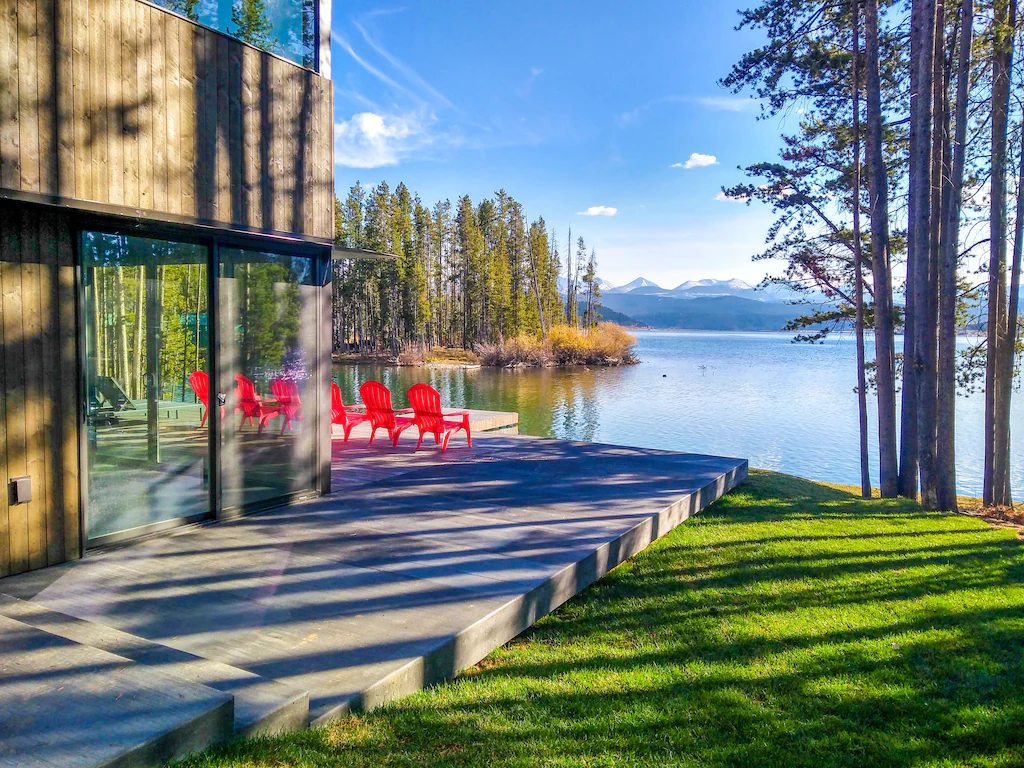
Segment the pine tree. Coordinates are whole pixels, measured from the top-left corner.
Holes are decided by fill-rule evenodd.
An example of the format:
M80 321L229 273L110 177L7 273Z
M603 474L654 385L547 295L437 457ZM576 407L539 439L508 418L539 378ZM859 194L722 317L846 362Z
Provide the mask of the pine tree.
M240 39L266 51L274 52L277 46L277 39L272 35L273 27L267 16L266 0L236 0L232 7L232 22L235 28L233 34Z
M596 256L596 251L592 250L582 279L583 284L587 286L587 298L586 307L584 315L584 328L589 329L596 324L595 312L596 302L599 296L599 292L596 269L597 265Z

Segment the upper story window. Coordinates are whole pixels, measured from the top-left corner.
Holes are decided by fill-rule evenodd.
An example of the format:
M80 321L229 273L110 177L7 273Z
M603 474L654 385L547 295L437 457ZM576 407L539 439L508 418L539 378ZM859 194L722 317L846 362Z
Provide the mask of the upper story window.
M316 37L317 33L317 0L151 0L156 3L199 23L225 33L313 70L317 69Z

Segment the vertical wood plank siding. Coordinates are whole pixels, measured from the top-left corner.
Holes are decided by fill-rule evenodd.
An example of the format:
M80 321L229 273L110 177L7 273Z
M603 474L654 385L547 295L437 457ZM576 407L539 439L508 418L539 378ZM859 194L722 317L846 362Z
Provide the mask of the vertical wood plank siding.
M3 495L0 499L0 577L62 562L80 555L80 506L78 452L78 373L73 236L66 212L0 200L0 419L0 481ZM10 506L7 487L10 478L27 475L31 478L32 502Z
M331 84L315 74L156 7L134 0L0 0L0 197L4 190L117 206L159 220L198 220L215 225L326 239L333 237L333 130Z
M132 216L329 240L333 235L333 111L331 83L315 74L139 0L0 0L0 577L72 559L81 555L77 306L73 214L56 207L17 202L15 198L72 205L80 201ZM10 477L31 477L33 501L11 507L7 491Z

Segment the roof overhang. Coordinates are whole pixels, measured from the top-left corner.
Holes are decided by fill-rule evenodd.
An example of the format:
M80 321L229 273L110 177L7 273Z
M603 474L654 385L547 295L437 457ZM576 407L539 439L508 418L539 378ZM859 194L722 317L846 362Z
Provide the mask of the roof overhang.
M378 252L364 249L332 246L332 260L362 259L393 260L398 260L400 257L394 254Z

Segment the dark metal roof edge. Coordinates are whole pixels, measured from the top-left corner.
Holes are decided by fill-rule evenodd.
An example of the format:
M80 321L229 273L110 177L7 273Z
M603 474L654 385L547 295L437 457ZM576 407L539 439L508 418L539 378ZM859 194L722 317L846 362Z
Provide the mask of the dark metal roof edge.
M397 260L401 257L395 254L385 253L370 250L337 246L332 246L332 259L336 260L345 259L376 259Z

